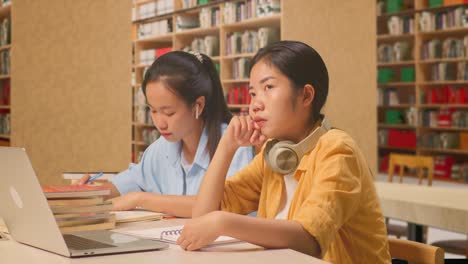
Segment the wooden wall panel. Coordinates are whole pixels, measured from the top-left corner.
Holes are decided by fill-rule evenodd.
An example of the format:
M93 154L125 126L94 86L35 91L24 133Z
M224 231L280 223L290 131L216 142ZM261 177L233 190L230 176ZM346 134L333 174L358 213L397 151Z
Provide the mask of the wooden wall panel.
M117 171L127 168L131 152L131 90L130 86L131 68L131 1L97 0L22 0L13 2L12 13L12 37L13 41L11 70L12 132L11 137L12 145L26 148L42 184L61 184L60 174L64 171Z
M361 0L348 1L338 0L283 0L281 28L282 39L289 40L300 40L310 45L320 53L328 67L330 79L330 90L324 113L328 116L333 125L349 132L358 143L366 156L372 171L376 173L377 157L377 127L376 100L377 96L376 85L376 42L375 1Z

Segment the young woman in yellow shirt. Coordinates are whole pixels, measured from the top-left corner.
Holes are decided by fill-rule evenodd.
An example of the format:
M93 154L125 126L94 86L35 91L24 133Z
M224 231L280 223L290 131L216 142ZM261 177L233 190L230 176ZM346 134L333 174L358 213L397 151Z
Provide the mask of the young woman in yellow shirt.
M292 41L281 41L259 51L253 59L250 78L251 103L249 116L233 118L221 140L201 185L192 213L193 219L186 224L178 241L179 246L187 250L196 250L208 244L222 234L268 248L290 248L335 263L390 263L386 229L373 182L373 178L363 155L356 143L346 132L338 129L330 129L320 112L326 100L328 92L328 73L322 58L314 49L304 43ZM225 176L234 154L239 147L265 143L267 138L274 139L266 142L261 151L249 165L227 180ZM259 215L255 218L244 215L257 210Z

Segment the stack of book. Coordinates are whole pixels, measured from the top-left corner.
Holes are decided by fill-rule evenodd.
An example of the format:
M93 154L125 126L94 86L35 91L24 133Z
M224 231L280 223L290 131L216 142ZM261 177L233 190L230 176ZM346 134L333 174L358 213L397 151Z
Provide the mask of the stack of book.
M105 197L110 194L110 188L105 186L73 185L67 186L45 186L43 189L51 210L62 233L70 232L92 230L103 230L115 228L116 220L115 215L111 213L112 205L111 201L105 201Z

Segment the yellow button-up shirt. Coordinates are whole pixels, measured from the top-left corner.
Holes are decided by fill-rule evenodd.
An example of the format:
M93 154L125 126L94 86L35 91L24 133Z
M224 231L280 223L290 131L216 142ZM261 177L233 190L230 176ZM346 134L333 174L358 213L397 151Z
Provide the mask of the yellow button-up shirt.
M386 228L373 182L373 178L364 157L354 140L344 132L334 128L321 137L317 143L316 147L302 158L294 176L298 183L288 213L288 220L297 221L318 241L323 259L333 263L391 263ZM282 175L272 171L263 160L263 149L250 164L226 181L224 196L221 206L223 210L242 214L246 214L258 210L258 217L274 219L278 212L284 187L284 180Z

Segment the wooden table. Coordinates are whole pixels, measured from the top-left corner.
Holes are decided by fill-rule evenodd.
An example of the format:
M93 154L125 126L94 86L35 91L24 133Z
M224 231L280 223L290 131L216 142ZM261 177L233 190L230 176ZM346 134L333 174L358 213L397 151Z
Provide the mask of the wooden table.
M375 184L384 216L391 218L399 219L414 224L429 226L461 233L468 234L468 188L464 189L441 187L433 187L410 184L391 183L383 182L375 182ZM421 237L422 233L418 225L410 227L411 233L408 238L417 241L422 241Z
M270 250L265 250L262 248L245 242L208 248L201 251L190 252L182 250L179 246L171 245L168 249L157 251L99 256L71 259L15 242L11 238L7 241L0 241L0 263L5 264L19 264L26 263L49 264L91 263L108 264L131 264L178 263L183 264L187 263L212 264L231 264L268 263L270 264L299 263L323 264L328 262L323 261L290 249ZM175 220L164 220L158 221L123 224L119 225L117 229L129 229L144 227L162 227L180 225L184 220L177 219Z

